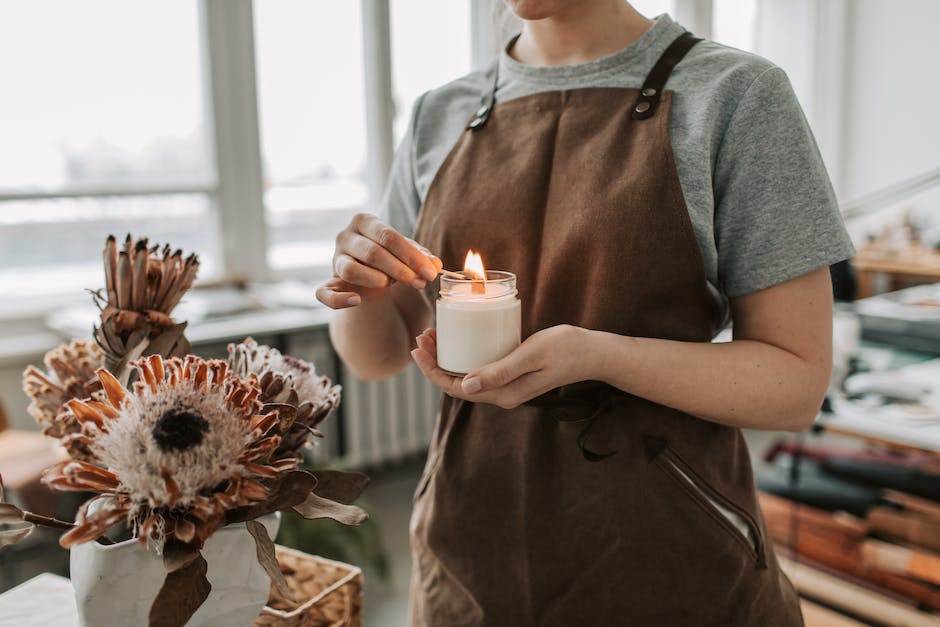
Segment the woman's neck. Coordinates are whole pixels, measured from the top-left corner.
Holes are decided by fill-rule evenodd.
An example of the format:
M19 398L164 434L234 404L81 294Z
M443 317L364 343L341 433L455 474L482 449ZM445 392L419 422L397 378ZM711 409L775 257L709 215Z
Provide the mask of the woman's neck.
M610 55L628 46L639 38L649 29L653 22L640 14L623 0L598 0L594 2L572 3L570 7L543 19L523 21L523 31L508 53L517 61L530 65L547 66L568 65L582 63Z

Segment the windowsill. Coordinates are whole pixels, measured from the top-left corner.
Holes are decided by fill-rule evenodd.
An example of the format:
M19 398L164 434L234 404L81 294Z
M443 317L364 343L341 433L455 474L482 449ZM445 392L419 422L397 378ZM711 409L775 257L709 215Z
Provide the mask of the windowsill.
M0 326L4 329L0 333L0 337L6 335L7 325L13 325L37 323L41 325L47 316L57 310L87 304L92 298L88 292L82 291L71 291L66 294L51 294L23 299L10 299L0 305Z
M35 333L19 334L0 334L0 367L11 365L18 365L27 362L38 363L47 352L61 342L61 338L56 334L50 331L40 331Z
M188 294L177 312L181 318L191 320L187 335L194 345L240 340L249 335L267 335L296 332L326 328L330 312L316 301L315 288L323 279L323 269L307 268L288 273L292 278L278 282L253 284L244 292L231 288L197 288ZM46 352L72 337L89 337L96 316L88 293L68 296L56 296L0 306L0 367L28 362L38 363Z

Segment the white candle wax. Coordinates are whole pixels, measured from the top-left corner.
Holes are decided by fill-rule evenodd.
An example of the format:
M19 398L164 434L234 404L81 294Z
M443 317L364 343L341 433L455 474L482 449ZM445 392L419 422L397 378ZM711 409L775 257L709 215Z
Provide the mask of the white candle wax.
M466 280L441 277L441 296L436 303L438 364L440 368L455 374L465 374L479 367L503 358L519 345L521 340L521 303L516 296L515 276L505 272L491 271L486 273L487 281L482 285Z

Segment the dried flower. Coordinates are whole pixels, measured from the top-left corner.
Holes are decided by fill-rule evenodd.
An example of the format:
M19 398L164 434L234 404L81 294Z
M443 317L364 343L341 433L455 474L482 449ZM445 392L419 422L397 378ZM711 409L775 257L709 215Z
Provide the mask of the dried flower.
M108 236L104 251L105 285L106 296L95 293L96 301L101 311L101 325L95 329L95 339L104 351L106 359L105 367L121 381L126 383L129 362L141 356L160 354L166 357L186 355L191 347L183 334L185 323L178 324L169 316L184 294L192 285L199 267L198 258L192 254L184 259L181 250L172 251L168 245L158 252L159 246L150 246L146 238L135 241L128 235L121 251L114 236Z
M308 435L323 436L317 427L341 401L341 386L333 385L328 377L317 375L314 366L310 363L281 353L276 349L258 343L249 337L239 344L230 344L228 348L230 368L239 376L245 377L254 375L258 378L261 391L259 400L266 405L281 407L281 431L283 438L277 454L301 456L300 450L307 442Z
M187 323L177 323L169 315L193 283L199 264L197 257L127 236L122 250L111 235L104 248L105 290L93 293L101 314L101 325L95 327L95 345L77 340L46 355L47 373L31 367L24 374L23 387L31 399L30 412L48 434L63 442L73 458L47 469L42 480L55 489L98 493L80 508L75 525L29 512L2 502L2 484L0 480L0 521L43 525L68 531L59 540L64 547L93 540L108 543L103 535L114 526L125 522L138 540L161 543L167 575L150 609L150 625L184 625L206 599L211 588L201 550L206 539L222 525L244 522L255 541L258 558L279 591L289 593L274 554L274 544L256 519L272 512L292 510L306 518L330 518L344 524L359 525L368 515L352 503L369 482L365 474L332 470L299 470L300 450L310 434L323 437L316 427L340 402L340 388L316 373L311 364L248 340L229 347L229 361L205 360L188 354L191 347L183 334ZM0 547L20 541L32 528L28 526L0 533Z
M23 373L23 389L31 400L28 410L31 416L42 426L44 434L57 439L64 445L71 457L88 461L92 456L85 445L74 438L81 432L81 426L66 410L65 403L72 398L88 398L99 392L101 388L95 372L104 365L104 355L95 344L74 339L71 343L62 345L47 353L44 358L46 373L30 365Z
M199 545L225 522L225 511L264 501L270 493L260 479L275 478L298 465L293 457L280 458L274 454L281 440L276 430L279 420L277 411L264 412L258 398L260 390L255 379L230 376L225 361L206 361L194 356L164 360L157 355L131 363L140 378L127 390L104 368L97 372L105 394L102 400L71 400L67 411L83 428L82 438L97 465L74 460L61 463L46 471L43 481L56 489L100 492L97 511L89 511L90 500L80 511L77 527L64 535L60 542L66 547L97 538L115 524L127 520L139 539L159 540L167 536Z

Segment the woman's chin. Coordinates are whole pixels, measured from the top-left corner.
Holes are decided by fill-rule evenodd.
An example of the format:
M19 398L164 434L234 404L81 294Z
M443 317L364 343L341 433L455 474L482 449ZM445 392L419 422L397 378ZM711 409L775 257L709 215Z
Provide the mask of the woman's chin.
M572 2L563 0L504 0L505 4L518 18L528 21L533 21L540 20L552 17L560 13L565 9L570 9Z

